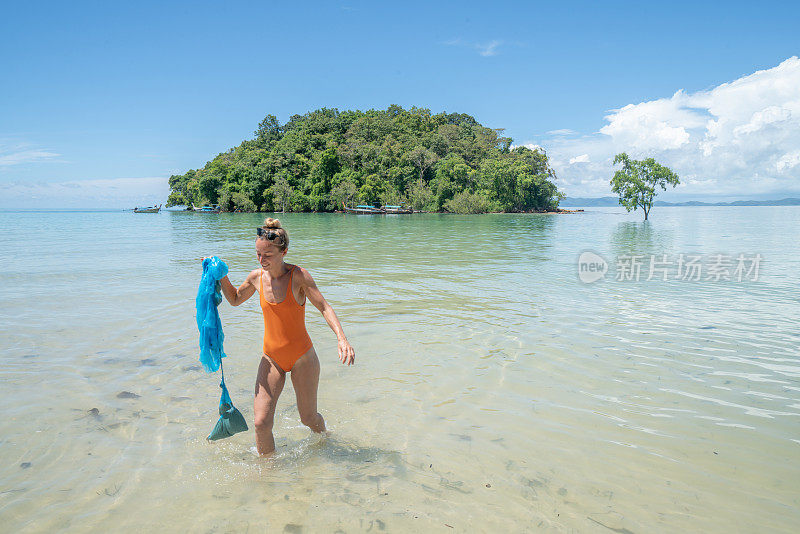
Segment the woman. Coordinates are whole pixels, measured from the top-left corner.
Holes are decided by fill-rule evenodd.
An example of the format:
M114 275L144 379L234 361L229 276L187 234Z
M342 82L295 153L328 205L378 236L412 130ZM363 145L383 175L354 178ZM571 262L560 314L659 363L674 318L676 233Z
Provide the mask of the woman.
M335 312L320 292L309 272L303 268L283 262L290 242L288 235L278 219L267 218L262 227L257 228L256 251L261 268L251 271L242 285L235 289L226 275L220 280L223 293L230 304L236 306L246 301L258 290L265 324L263 351L256 382L254 410L257 451L263 456L274 452L275 446L272 431L277 400L284 386L286 373L290 372L297 399L297 405L302 423L318 434L326 430L324 419L317 411L317 393L320 370L320 365L311 340L305 328L304 313L306 300L310 301L322 314L337 337L339 358L343 364L351 365L355 358L354 351L347 340Z

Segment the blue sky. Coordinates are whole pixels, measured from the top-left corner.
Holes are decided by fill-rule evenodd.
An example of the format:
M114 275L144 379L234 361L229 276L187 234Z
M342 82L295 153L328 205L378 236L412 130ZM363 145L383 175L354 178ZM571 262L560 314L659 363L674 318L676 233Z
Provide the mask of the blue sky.
M545 147L558 172L560 188L571 196L610 196L611 153L624 149L637 156L652 155L672 166L686 181L680 189L661 195L666 199L800 197L800 140L792 131L800 129L800 56L799 2L652 3L634 2L387 3L354 1L275 5L267 2L72 2L4 3L0 28L0 207L119 207L165 201L167 176L203 166L211 157L251 137L258 122L269 112L283 120L324 106L345 109L385 108L392 103L474 115L484 125L503 129L519 143Z

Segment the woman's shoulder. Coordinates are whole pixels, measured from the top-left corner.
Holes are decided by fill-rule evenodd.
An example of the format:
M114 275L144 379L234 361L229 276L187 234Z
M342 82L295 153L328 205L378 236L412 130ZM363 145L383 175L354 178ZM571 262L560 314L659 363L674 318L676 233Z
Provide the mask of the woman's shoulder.
M310 272L306 268L295 265L292 268L295 274L293 278L296 280L299 285L304 286L311 284L315 284Z

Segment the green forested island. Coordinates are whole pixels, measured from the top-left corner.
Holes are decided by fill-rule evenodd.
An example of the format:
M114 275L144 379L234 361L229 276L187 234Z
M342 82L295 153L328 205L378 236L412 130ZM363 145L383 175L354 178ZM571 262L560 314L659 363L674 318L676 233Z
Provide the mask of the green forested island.
M555 210L563 196L554 184L556 177L543 150L520 147L511 148L512 138L502 136L503 130L484 127L470 115L455 113L432 114L428 109L413 107L407 110L394 104L385 110L345 111L324 108L302 115L295 115L282 126L274 115L269 115L260 122L253 138L217 156L202 168L169 177L170 193L166 206L216 204L226 211L332 211L356 204L407 204L420 211L444 211L457 213L514 212Z

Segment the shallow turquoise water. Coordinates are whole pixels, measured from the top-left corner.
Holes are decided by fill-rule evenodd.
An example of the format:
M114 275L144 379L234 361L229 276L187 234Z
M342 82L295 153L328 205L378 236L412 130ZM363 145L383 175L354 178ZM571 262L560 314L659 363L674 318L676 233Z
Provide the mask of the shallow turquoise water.
M307 267L338 314L358 356L349 369L337 362L335 338L316 309L308 307L307 324L321 360L320 408L332 433L322 440L300 425L289 380L279 402L275 432L279 455L269 462L254 457L252 431L210 445L204 439L217 418L218 380L199 369L194 304L202 255L217 254L229 264L236 285L256 263L252 239L264 215L232 214L89 212L0 212L0 342L3 415L0 428L0 511L9 530L134 530L170 524L177 530L398 531L527 531L795 531L800 525L800 333L800 256L797 252L800 211L797 207L656 207L648 224L621 209L596 208L581 214L452 216L278 215L292 236L288 261ZM249 420L263 326L256 297L239 307L221 306L226 335L226 377L235 402ZM671 260L694 254L711 263L715 255L762 257L757 280L645 280L651 254ZM578 277L578 256L591 250L610 264L605 280L585 284ZM640 280L615 280L617 261L636 254L645 263Z

